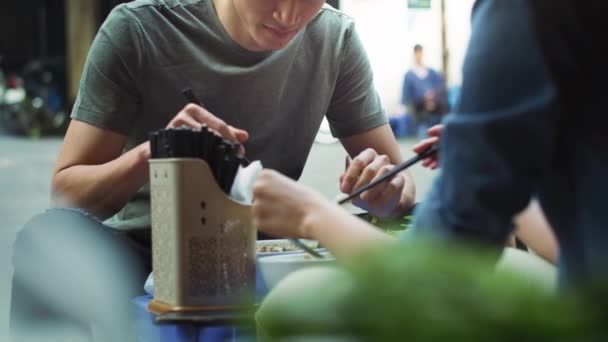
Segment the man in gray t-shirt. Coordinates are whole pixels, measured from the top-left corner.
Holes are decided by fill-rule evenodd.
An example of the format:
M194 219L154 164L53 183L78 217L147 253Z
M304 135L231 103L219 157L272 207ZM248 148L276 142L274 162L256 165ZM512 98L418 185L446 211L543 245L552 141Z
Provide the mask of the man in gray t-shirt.
M150 271L148 164L150 149L147 139L148 132L168 127L207 125L228 139L243 144L249 159L260 159L265 166L297 179L300 175L322 119L326 116L335 135L354 159L340 179L340 190L349 192L382 175L401 159L398 146L387 123L374 87L369 63L350 18L319 0L137 0L117 7L102 26L91 48L82 77L80 90L53 176L54 205L73 209L53 209L32 219L19 233L13 249L14 276L11 309L11 328L21 326L15 322L27 320L29 329L37 318L43 324L60 312L75 322L94 323L103 341L134 340L129 334L130 299L141 291L145 277ZM385 184L362 195L360 199L374 211L380 208L400 212L414 204L414 186L410 175L405 171ZM180 90L190 87L207 107L187 104ZM40 283L40 279L53 279L57 281ZM89 214L108 221L104 224ZM74 284L85 284L72 291Z
M294 179L299 178L323 117L327 116L333 133L353 157L369 147L390 158L383 158L370 150L360 156L341 186L345 193L368 182L401 158L389 128L374 86L369 62L350 18L320 1L295 1L288 6L277 1L242 1L208 0L154 1L137 1L117 7L102 26L90 51L81 82L79 94L72 113L73 121L67 133L54 178L53 189L68 205L82 208L104 219L116 214L108 223L118 229L149 228L149 194L147 184L147 132L184 123L195 127L215 117L241 130L232 129L227 137L244 143L249 159L260 159L266 168L276 169ZM414 188L409 174L405 173L382 193L367 193L372 210L397 192L401 193L400 209L410 206L414 197ZM186 87L192 88L205 105L205 109L191 106L179 112L187 104L180 91ZM189 120L172 120L178 112Z

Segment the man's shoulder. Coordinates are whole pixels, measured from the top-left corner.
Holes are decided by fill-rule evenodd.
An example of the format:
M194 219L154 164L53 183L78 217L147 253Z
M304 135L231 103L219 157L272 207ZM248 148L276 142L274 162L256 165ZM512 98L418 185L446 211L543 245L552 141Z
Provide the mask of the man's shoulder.
M343 19L352 20L352 17L341 11L326 3L322 7L319 12L319 14L325 14L338 17L338 18Z
M429 67L428 69L427 67L429 74L430 74L434 77L443 77L441 72L439 70Z
M171 11L178 7L186 7L199 4L210 0L135 0L117 5L112 11L110 15L119 16L131 16L129 15L140 17L150 12Z
M151 7L162 7L170 9L179 6L186 6L199 3L203 1L212 1L210 0L134 0L124 4L125 7L132 10L143 9Z
M112 30L123 31L126 29L141 30L145 31L154 30L152 31L162 30L166 25L171 24L170 18L177 17L170 13L182 10L191 11L191 9L196 7L200 9L206 6L206 3L212 0L135 0L130 2L120 4L114 7L104 23L104 28Z
M319 11L317 15L311 22L309 25L309 29L315 30L316 29L336 31L342 32L349 29L354 25L354 21L352 17L326 3Z
M406 81L412 81L417 77L413 69L412 70L411 68L407 70L404 77Z

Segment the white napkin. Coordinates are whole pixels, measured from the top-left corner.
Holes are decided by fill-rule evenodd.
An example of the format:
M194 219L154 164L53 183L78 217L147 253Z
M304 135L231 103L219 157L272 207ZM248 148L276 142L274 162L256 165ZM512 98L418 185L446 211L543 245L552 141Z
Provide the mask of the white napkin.
M231 198L240 203L247 205L251 205L253 201L253 185L257 177L263 168L260 161L255 161L250 163L247 167L240 166L232 186L230 193Z
M253 185L257 177L263 168L260 161L255 161L250 163L247 167L240 166L231 189L230 196L233 200L246 205L251 205L253 201ZM153 272L151 272L146 280L144 287L144 291L148 294L152 296L154 295L154 287Z
M151 272L147 278L144 285L144 291L151 296L154 296L154 285L153 272Z

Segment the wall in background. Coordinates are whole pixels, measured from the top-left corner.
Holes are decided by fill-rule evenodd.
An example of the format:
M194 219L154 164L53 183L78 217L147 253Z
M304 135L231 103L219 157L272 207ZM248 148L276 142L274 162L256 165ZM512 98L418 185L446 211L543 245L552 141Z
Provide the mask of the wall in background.
M353 17L359 34L367 50L375 76L375 84L388 114L398 113L400 106L401 88L404 75L411 63L413 46L418 42L424 46L427 65L439 70L441 69L441 13L439 0L432 0L431 10L407 10L407 0L341 0L341 10ZM473 0L446 0L447 36L450 55L449 73L448 77L450 85L459 84L461 79L461 67L470 32L470 16Z

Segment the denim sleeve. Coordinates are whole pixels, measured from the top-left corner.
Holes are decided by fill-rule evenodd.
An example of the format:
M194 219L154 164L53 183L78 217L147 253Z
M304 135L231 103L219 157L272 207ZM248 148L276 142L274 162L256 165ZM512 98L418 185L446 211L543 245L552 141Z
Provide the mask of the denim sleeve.
M437 177L429 194L417 211L412 235L421 232L435 232L441 235L475 238L496 244L503 243L512 228L512 217L527 205L537 183L556 154L554 143L557 129L556 89L549 77L534 32L526 0L479 0L473 16L472 34L463 66L463 80L457 108L445 120L446 127L441 137L440 163L442 171Z
M409 84L407 74L404 77L402 87L402 93L401 100L401 104L406 105L408 105L409 100L410 96L409 92Z

